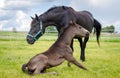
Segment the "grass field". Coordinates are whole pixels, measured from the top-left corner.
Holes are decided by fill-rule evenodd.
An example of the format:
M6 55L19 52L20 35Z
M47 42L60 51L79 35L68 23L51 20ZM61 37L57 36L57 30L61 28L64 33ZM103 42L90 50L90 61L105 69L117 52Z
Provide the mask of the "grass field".
M34 45L31 45L27 44L26 39L25 41L26 33L20 33L4 32L0 32L0 78L120 78L120 35L112 35L114 34L108 35L102 35L100 40L101 42L101 47L99 48L96 42L96 40L95 36L91 36L86 48L86 62L82 62L79 60L80 50L79 44L77 40L74 41L74 56L75 58L89 69L89 71L85 71L79 68L72 64L71 68L67 66L67 62L66 61L62 64L61 65L47 70L47 72L49 72L54 71L59 73L59 76L53 75L48 75L46 74L42 75L30 76L22 72L21 68L22 64L26 63L29 59L38 53L42 52L46 50L54 43L57 38L57 34L46 34L39 39Z

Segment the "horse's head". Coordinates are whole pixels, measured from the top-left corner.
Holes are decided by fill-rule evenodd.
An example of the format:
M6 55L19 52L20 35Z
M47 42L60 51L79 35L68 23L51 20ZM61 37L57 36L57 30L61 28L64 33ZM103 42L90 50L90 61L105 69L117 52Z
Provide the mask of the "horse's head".
M27 38L26 39L29 44L34 44L35 41L41 36L42 36L42 35L44 32L43 24L42 23L42 19L37 16L37 14L35 14L35 18L31 17L32 18L31 27L27 35Z
M75 28L75 37L88 37L90 33L89 31L84 28L80 25L75 23L76 22L70 21L70 25L74 26Z

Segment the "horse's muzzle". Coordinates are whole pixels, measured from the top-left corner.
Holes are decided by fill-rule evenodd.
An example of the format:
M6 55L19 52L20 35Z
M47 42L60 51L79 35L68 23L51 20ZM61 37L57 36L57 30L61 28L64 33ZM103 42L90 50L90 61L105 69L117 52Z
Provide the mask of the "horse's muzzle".
M28 44L34 44L35 40L31 37L27 36L26 41L27 39Z

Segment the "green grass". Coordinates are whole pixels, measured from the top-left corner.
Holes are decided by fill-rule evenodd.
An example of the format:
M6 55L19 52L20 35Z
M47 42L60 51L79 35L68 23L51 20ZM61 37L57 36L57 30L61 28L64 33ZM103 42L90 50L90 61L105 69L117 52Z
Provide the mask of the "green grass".
M67 62L66 61L62 64L58 66L47 70L47 72L51 72L54 71L59 73L59 76L53 75L48 75L46 74L42 75L30 76L22 72L21 68L22 64L26 63L29 59L38 53L42 52L48 49L55 41L57 37L57 34L52 34L52 37L51 34L46 34L42 37L33 45L28 45L25 39L26 33L14 33L8 32L10 33L5 32L0 32L0 34L3 33L0 36L0 78L120 78L120 35L119 37L115 36L102 36L100 42L101 40L101 47L99 48L96 42L96 38L93 36L91 36L86 48L86 62L82 62L79 60L80 50L79 44L77 40L75 40L74 45L74 57L81 63L86 66L89 70L90 71L85 71L79 68L72 64L71 68L67 66Z

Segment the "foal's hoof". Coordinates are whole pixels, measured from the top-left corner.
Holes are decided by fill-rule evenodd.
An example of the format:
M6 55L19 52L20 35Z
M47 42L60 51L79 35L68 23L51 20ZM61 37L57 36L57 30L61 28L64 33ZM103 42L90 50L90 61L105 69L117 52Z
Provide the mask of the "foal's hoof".
M55 75L60 75L56 72L50 72L50 74Z
M68 67L71 67L71 63L69 62L67 63Z

